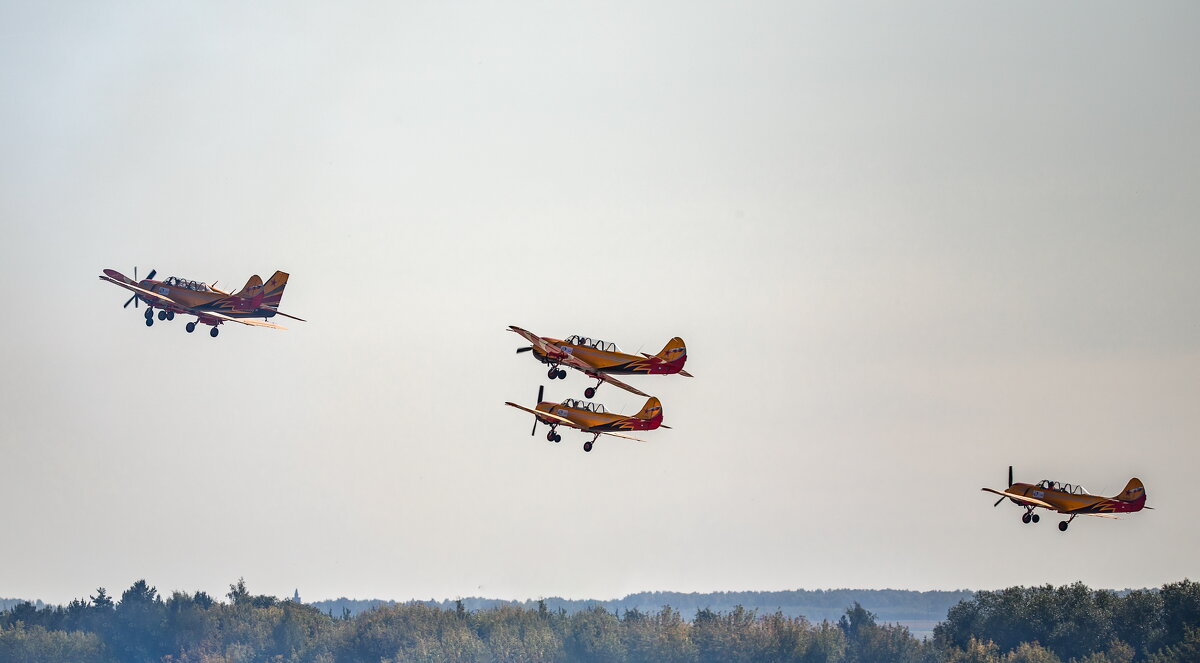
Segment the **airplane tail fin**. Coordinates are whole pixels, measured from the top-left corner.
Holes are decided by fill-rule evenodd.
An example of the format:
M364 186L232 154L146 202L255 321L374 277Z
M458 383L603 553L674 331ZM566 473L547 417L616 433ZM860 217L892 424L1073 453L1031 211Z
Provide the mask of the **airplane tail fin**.
M1122 492L1112 499L1127 502L1144 502L1146 498L1145 488L1141 481L1136 478L1132 478L1127 484Z
M663 415L661 402L658 398L651 396L648 400L640 412L635 415L635 418L650 420L657 419L661 421Z
M281 271L276 271L264 285L264 294L263 305L276 309L279 307L289 274Z
M681 370L686 360L687 353L684 341L678 337L673 337L666 345L655 357L667 363L678 366Z
M248 280L243 288L239 291L234 296L241 298L248 299L253 298L257 291L262 288L263 282L261 278L257 275L252 275Z

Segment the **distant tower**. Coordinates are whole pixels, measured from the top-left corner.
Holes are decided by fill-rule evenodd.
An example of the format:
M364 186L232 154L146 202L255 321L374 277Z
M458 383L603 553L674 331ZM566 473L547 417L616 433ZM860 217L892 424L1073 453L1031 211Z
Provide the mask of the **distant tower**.
M298 588L296 588L293 595L292 600L293 602L298 604L301 603L301 599L299 594L298 592Z

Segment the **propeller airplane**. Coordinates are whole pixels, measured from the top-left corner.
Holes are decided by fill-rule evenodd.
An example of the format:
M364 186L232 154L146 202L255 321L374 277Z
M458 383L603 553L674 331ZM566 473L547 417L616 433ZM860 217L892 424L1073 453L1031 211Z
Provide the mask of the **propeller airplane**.
M560 403L542 401L544 387L540 386L536 405L532 409L509 401L504 404L532 414L536 417L531 435L536 434L538 422L548 424L550 428L546 436L548 441L559 442L562 438L555 430L560 425L593 434L593 438L583 444L584 452L590 452L599 435L608 435L638 441L645 441L617 431L636 431L670 427L662 424L663 416L661 403L656 397L650 397L642 409L636 415L630 416L607 412L603 405L589 402L567 399Z
M1041 517L1033 511L1040 507L1071 516L1068 520L1061 521L1057 527L1064 533L1075 516L1082 515L1119 519L1116 513L1128 513L1153 508L1145 506L1146 494L1142 482L1136 478L1130 479L1122 492L1112 498L1089 494L1082 486L1042 479L1038 484L1013 483L1013 466L1009 466L1008 488L1003 491L986 488L981 489L1001 496L993 506L997 506L1006 499L1026 509L1021 518L1023 523L1038 523Z
M558 367L564 366L578 370L598 381L596 385L585 390L584 395L589 399L593 397L601 383L607 382L628 392L645 397L649 395L613 377L613 375L644 374L679 374L689 378L693 376L682 369L687 358L685 343L678 337L672 338L657 356L644 353L640 356L620 352L616 344L574 335L562 340L539 336L516 326L509 326L510 330L529 341L531 345L518 348L517 353L532 351L535 358L550 367L546 375L551 379L565 379L567 372Z
M137 308L140 302L146 302L145 323L148 327L154 324L154 308L158 308L157 316L160 321L172 320L176 314L197 316L197 320L186 324L186 331L191 334L199 323L211 325L210 336L215 338L218 334L218 326L225 322L235 322L248 325L281 329L287 328L264 321L278 315L301 321L305 320L282 312L278 309L289 275L277 270L265 284L257 274L251 277L238 293L229 293L204 283L173 277L160 281L153 280L157 270L152 270L144 279L138 280L136 266L133 280L114 270L106 269L99 278L131 291L133 295L124 304L125 309L132 303ZM251 318L264 318L260 322Z

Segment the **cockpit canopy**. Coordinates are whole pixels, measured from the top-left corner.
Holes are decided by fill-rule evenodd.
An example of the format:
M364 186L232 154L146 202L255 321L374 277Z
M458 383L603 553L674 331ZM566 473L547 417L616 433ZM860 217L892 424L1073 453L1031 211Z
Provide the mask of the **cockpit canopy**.
M588 401L572 399L566 399L561 404L567 407L601 413L606 413L605 405Z
M193 281L171 276L164 281L164 285L201 292L212 292L205 283Z
M1085 488L1080 485L1073 485L1069 483L1062 483L1050 480L1042 480L1037 485L1042 488L1073 494L1088 494Z
M614 352L620 351L615 343L607 342L578 335L572 335L565 340L569 344L586 346L595 348L599 350Z

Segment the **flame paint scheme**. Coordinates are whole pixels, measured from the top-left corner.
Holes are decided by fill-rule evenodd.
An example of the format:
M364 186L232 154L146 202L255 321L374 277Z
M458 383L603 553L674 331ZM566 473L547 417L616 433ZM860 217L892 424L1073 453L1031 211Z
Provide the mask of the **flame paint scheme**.
M196 315L197 321L187 323L186 332L193 332L198 322L211 326L210 336L216 337L218 333L217 326L227 322L279 329L287 328L264 321L277 315L304 321L300 318L278 311L289 274L277 270L265 284L258 275L251 276L245 286L236 293L225 292L203 283L172 277L161 281L153 280L154 270L144 279L135 281L114 270L106 269L99 278L131 291L133 295L125 304L145 302L148 306L145 316L147 326L153 326L154 307L158 309L158 320L172 320L175 314Z
M530 346L518 348L517 353L531 351L536 359L551 366L547 374L550 379L564 379L567 373L559 369L560 365L576 369L597 380L597 384L585 390L585 398L592 398L601 383L607 382L631 393L645 397L649 395L611 376L615 375L642 374L678 374L688 377L693 377L683 369L687 356L686 346L680 337L672 338L658 355L643 354L639 356L620 352L615 344L579 336L572 336L565 340L543 337L515 326L508 328L530 342Z
M1037 522L1041 519L1033 510L1042 507L1071 517L1059 523L1059 530L1065 532L1070 522L1078 515L1084 515L1118 519L1117 513L1129 513L1152 508L1145 506L1146 494L1144 486L1138 478L1131 478L1122 492L1112 498L1090 494L1081 486L1049 480L1043 480L1036 484L1012 483L1012 466L1009 470L1009 487L1003 491L987 488L980 489L1002 496L993 506L1007 499L1027 510L1022 516L1023 523Z
M639 441L645 441L619 431L639 431L670 427L662 424L663 418L662 406L658 398L650 397L638 413L631 416L607 412L603 405L571 399L567 399L560 403L541 401L543 389L539 388L538 404L532 409L508 401L504 404L535 415L534 434L538 423L548 424L550 429L546 436L548 441L558 442L562 439L555 430L559 424L593 434L593 439L583 444L584 451L591 451L593 444L600 435L606 435Z

